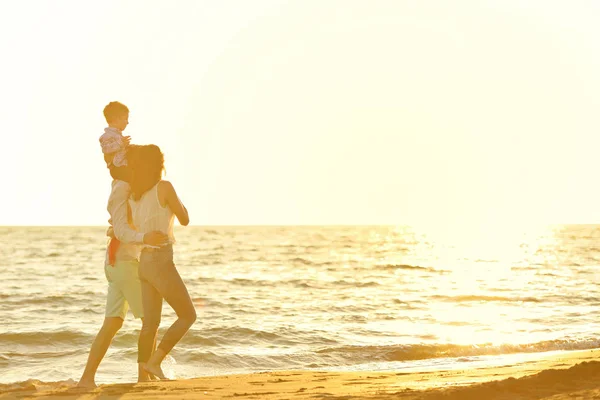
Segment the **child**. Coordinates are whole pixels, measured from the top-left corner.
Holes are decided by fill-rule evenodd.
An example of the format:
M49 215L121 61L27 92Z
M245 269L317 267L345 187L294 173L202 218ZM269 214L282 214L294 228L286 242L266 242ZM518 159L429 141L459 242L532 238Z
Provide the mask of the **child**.
M130 172L127 166L126 149L131 140L129 136L123 136L122 131L124 131L128 124L129 110L124 104L115 101L109 103L103 110L105 118L109 126L105 129L104 133L99 139L106 164L110 171L111 175L114 179L122 180L126 182L130 181Z
M114 101L106 105L103 111L106 120L109 125L99 139L106 164L113 179L128 182L130 181L130 171L127 165L126 150L130 142L130 136L123 136L122 131L128 126L129 109L124 104ZM117 238L113 237L109 244L108 251L109 264L114 265L116 258L116 253L121 243ZM107 235L111 236L107 231Z

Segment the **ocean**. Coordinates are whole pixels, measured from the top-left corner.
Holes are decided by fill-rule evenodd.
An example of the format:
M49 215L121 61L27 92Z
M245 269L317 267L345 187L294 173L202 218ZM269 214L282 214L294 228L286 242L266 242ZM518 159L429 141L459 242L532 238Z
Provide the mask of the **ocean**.
M165 368L172 377L184 378L209 375L292 369L397 371L414 369L465 368L481 364L500 363L511 357L533 357L544 352L599 348L600 225L559 225L535 228L480 229L464 226L456 230L431 227L420 229L408 226L324 226L176 227L175 262L196 306L199 318L166 362ZM106 240L104 227L0 227L0 384L33 379L48 381L79 380L94 336L103 322L106 284L103 268ZM129 313L98 371L96 383L136 381L137 338L142 323ZM160 336L175 318L170 306L164 305Z

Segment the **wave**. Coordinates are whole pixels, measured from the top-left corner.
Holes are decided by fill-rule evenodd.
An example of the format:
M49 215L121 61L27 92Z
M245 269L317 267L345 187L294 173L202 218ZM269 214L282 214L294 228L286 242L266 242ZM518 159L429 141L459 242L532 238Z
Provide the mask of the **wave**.
M382 265L376 265L377 270L378 269L387 270L395 270L399 269L404 270L421 270L432 271L433 269L431 268L418 266L414 266L406 264L384 264Z
M8 299L3 303L8 304L16 304L21 306L34 305L70 305L78 303L82 301L82 299L87 302L90 297L94 298L103 294L88 291L72 294L60 294L44 296L40 296L39 294L19 295L7 296ZM19 289L18 287L14 289Z
M61 351L40 351L42 352L33 351L21 352L11 351L0 353L0 361L10 361L15 359L24 357L31 359L41 359L43 360L55 358L59 358L78 354L87 353L88 349L83 347L75 349L68 351L63 350Z
M288 262L295 263L299 263L305 265L318 265L321 263L316 263L310 260L300 257L296 257L289 260L288 261Z
M343 280L338 280L332 283L335 285L347 287L349 286L352 287L372 287L381 286L381 284L373 281L361 282L355 282L349 281L342 279Z
M334 344L338 342L327 338L319 332L305 332L284 328L273 331L259 330L241 327L216 327L214 328L192 328L184 337L180 343L183 347L188 349L193 348L200 349L208 347L215 348L237 347L242 346L268 345L273 347L282 346L290 346L308 344ZM117 346L135 346L138 340L139 330L135 330L116 335L114 342ZM168 326L162 326L159 330L159 338L163 335Z
M56 330L54 331L22 332L12 332L0 333L0 343L35 345L49 345L64 344L66 343L71 344L87 342L91 342L92 336L81 331L63 330Z
M439 274L445 274L451 271L444 269L440 269L432 267L415 266L408 264L380 264L373 266L377 269L385 271L396 271L401 270L405 271L424 272Z
M273 343L277 345L297 343L290 340L283 334L238 327L218 328L191 330L184 338L182 342L185 346L214 347L241 344ZM24 332L12 332L0 333L0 343L11 345L29 345L34 346L61 345L66 344L88 346L91 342L94 336L80 331L66 330L56 330L54 331ZM136 346L139 335L139 329L117 333L112 346L121 347ZM159 337L163 335L168 327L163 325L159 330ZM19 354L6 352L2 355L10 357ZM48 353L38 353L43 355Z
M497 345L487 344L473 345L439 344L426 345L422 344L378 346L347 346L329 347L314 351L299 350L283 351L271 351L269 346L253 346L243 351L233 347L221 347L206 349L180 346L176 352L176 358L185 363L198 363L215 368L235 369L239 368L262 369L304 369L350 367L363 364L394 362L404 362L428 360L447 358L452 359L456 362L465 362L476 361L479 356L495 356L520 353L538 353L562 350L580 350L593 349L599 347L599 340L587 340L575 342L568 340L556 340L527 344L511 344Z
M493 302L493 301L500 302L530 302L539 303L544 301L533 297L515 297L499 296L477 295L468 295L450 296L434 295L429 298L437 300L451 302L476 302L480 301Z
M176 348L173 354L178 360L187 364L201 364L209 368L221 368L232 370L241 368L260 369L323 368L355 366L362 364L393 362L405 362L446 358L461 362L475 361L478 357L522 353L537 353L561 350L586 350L600 347L600 341L597 337L578 340L564 339L521 344L504 344L498 345L487 343L469 345L436 343L430 344L380 345L366 346L346 345L327 338L327 332L302 332L291 329L280 329L272 332L245 328L211 328L189 332ZM0 353L0 367L26 365L46 359L51 363L59 363L59 358L72 359L87 354L92 338L88 335L71 331L18 334L0 334L0 343L14 344L35 344L58 339L72 347L65 351L41 349L13 350ZM131 331L117 336L112 346L113 350L107 357L114 360L134 359L137 352L136 345L139 331ZM419 339L431 340L432 336ZM73 338L80 342L74 344ZM4 389L0 384L0 392Z
M577 341L562 339L524 344L508 344L496 345L490 344L468 345L446 344L433 344L429 345L423 344L380 346L343 346L322 349L316 352L332 362L340 362L344 364L353 364L377 361L410 361L441 358L460 358L490 355L500 355L520 353L532 353L563 350L580 350L593 349L599 347L600 339L590 339Z

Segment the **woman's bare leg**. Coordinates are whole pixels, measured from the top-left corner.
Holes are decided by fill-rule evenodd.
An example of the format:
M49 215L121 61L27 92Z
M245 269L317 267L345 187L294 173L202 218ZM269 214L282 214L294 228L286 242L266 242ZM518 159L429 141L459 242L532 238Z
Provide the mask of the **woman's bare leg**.
M163 337L158 347L148 360L145 366L146 371L162 379L167 379L164 374L161 368L161 363L174 346L184 336L196 319L196 312L186 287L174 265L164 265L160 278L152 282L156 290L176 312L178 318L167 331Z

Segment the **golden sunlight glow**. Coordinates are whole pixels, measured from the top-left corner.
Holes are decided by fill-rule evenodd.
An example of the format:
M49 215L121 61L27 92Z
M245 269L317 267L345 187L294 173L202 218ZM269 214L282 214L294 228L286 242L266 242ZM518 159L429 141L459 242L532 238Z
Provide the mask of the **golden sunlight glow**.
M130 124L126 132L135 144L157 143L166 155L167 179L173 180L190 208L193 224L422 224L434 227L441 225L465 227L447 233L457 240L474 225L600 222L600 193L596 186L596 150L600 145L597 111L600 107L600 56L598 6L593 2L576 2L471 0L455 3L343 1L325 5L318 2L238 1L233 3L178 1L165 5L156 1L105 2L95 3L64 0L30 7L24 2L5 3L0 14L0 33L20 40L0 44L5 60L0 77L4 94L0 110L4 129L11 137L10 149L1 160L6 184L21 188L0 210L0 224L105 224L108 181L97 140L105 125L100 111L108 101L119 100L131 107Z

